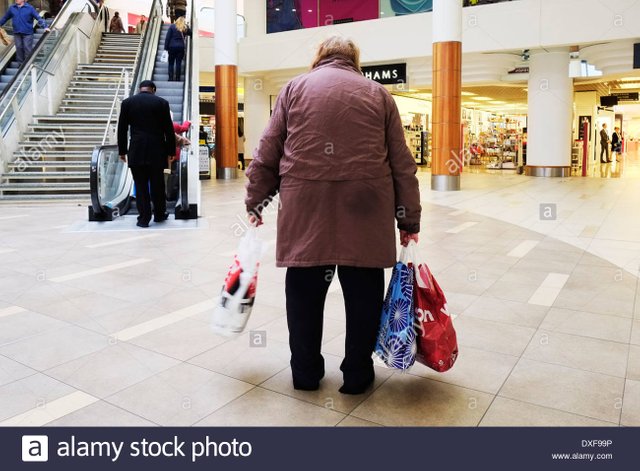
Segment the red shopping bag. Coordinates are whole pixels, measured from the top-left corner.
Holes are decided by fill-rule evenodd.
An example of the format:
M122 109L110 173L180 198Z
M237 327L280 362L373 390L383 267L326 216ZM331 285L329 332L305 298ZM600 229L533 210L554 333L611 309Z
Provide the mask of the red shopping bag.
M458 349L456 333L450 316L447 311L445 295L426 264L422 263L414 265L414 325L416 332L417 351L416 360L438 372L444 372L450 369L456 361L458 354Z

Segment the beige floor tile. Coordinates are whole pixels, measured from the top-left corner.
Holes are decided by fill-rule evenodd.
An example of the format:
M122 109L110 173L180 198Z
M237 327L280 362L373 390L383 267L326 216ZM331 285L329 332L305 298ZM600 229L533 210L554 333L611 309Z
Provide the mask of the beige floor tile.
M537 328L545 317L549 309L548 307L532 305L527 303L516 302L487 296L481 297L462 313L464 317L474 317L486 320L529 327Z
M203 353L227 341L227 338L214 333L211 329L211 324L188 318L136 338L129 341L131 343L151 350L183 361Z
M550 331L584 336L624 343L628 342L631 331L631 319L625 318L557 308L552 308L540 326L540 329Z
M38 372L12 360L3 356L0 356L0 386L2 386L32 375Z
M621 425L626 426L631 426L636 427L640 426L640 381L636 381L628 379L626 381L622 412Z
M609 422L618 423L620 412L618 405L623 393L624 379L530 360L522 358L500 391L499 396L527 402Z
M638 381L640 381L640 346L630 345L629 355L626 375L627 379Z
M408 372L411 374L467 388L481 391L491 394L496 394L499 390L515 365L518 361L518 357L476 349L471 347L464 347L459 354L455 364L448 372L439 373L417 362Z
M0 345L4 345L29 338L35 335L55 331L68 325L53 318L29 311L22 312L0 318Z
M535 332L534 328L520 326L495 322L469 317L463 315L455 319L454 323L458 338L458 342L461 349L464 347L471 347L483 350L518 356L522 354Z
M42 374L36 374L13 382L0 387L0 422L33 409L40 408L46 408L46 404L76 391L71 387Z
M337 423L337 427L380 427L381 425L368 421L351 416L348 416L338 424Z
M260 388L256 388L234 401L221 408L196 424L198 426L335 426L345 418L344 414L284 395Z
M630 343L636 345L640 345L640 320L638 320L633 322L632 332L631 339Z
M104 398L179 364L177 360L153 352L136 346L123 343L117 343L95 353L74 360L47 371L48 375L96 397Z
M163 316L170 312L165 309L158 306L153 302L128 303L123 307L119 307L106 314L102 315L93 316L85 321L80 323L82 326L95 332L109 336L118 332Z
M189 360L191 363L251 384L258 385L289 366L290 354L288 343L282 343L267 336L265 345L251 341L251 333L247 332Z
M338 391L343 383L343 375L339 369L342 359L331 355L325 355L325 376L320 383L320 389L316 391L298 391L293 388L291 369L287 368L263 383L260 387L270 390L340 412L348 414L394 373L389 369L376 367L376 377L373 387L365 393L360 395L348 395L342 394Z
M523 355L524 358L609 375L625 378L625 372L626 359L629 352L629 346L621 343L614 342L548 331L539 330Z
M480 426L519 427L594 427L617 426L617 423L606 422L561 411L501 397L497 397L494 401L481 421Z
M343 358L345 353L345 342L346 334L342 333L331 340L323 343L322 348L322 352L331 354L338 357Z
M350 414L355 417L376 422L386 426L476 426L489 406L493 396L488 394L406 374L395 374Z
M130 387L106 399L110 403L160 425L167 426L191 426L214 411L252 389L252 385L189 364L181 364Z
M78 327L68 325L57 329L41 333L0 347L0 354L33 368L42 371L103 349L109 346L109 341L106 336L100 335Z
M112 427L144 427L155 426L156 424L103 401L99 401L79 410L49 423L45 426L76 427L93 427L97 426Z
M267 332L268 338L277 340L277 341L288 344L289 340L289 334L286 316L283 316L267 324L261 325L259 330L264 330ZM323 344L332 340L344 332L346 327L344 322L329 318L325 316L323 324Z
M495 298L522 303L527 303L528 301L535 292L539 285L534 283L524 283L508 280L510 281L498 281L485 291L485 295Z

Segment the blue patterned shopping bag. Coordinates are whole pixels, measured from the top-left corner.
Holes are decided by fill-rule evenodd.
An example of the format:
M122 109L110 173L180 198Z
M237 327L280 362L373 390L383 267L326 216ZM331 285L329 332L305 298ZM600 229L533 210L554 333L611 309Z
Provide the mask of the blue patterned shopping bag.
M392 275L383 306L379 333L375 349L375 353L383 360L386 365L394 369L405 370L411 367L415 363L416 349L416 339L414 327L413 300L413 285L414 269L406 263L398 262L393 269Z

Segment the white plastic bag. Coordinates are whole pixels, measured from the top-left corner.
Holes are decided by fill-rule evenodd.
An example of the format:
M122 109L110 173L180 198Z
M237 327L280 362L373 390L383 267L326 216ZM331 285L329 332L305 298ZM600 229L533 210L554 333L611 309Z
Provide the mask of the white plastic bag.
M213 313L212 326L214 332L224 335L231 335L243 331L249 318L255 299L259 262L264 250L264 243L257 235L258 228L250 227L245 235L241 238L237 253L225 279L219 301Z
M165 63L167 63L169 58L169 54L167 50L164 50L162 53L160 58L160 62Z

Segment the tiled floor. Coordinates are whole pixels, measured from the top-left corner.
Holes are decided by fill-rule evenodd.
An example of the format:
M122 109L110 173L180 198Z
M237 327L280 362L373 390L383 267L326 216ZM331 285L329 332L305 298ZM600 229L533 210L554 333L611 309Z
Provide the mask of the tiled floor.
M247 329L265 334L266 344L255 346L248 332L231 339L214 334L208 325L212 307L238 241L238 223L243 219L243 181L203 183L203 217L197 221L173 221L141 231L130 216L115 223L87 223L84 203L0 204L0 425L121 425L496 426L640 426L640 307L637 278L640 262L640 167L637 156L629 156L617 169L593 168L591 178L535 179L508 172L466 173L461 192L437 193L428 190L429 173L420 171L424 212L420 251L447 293L459 336L460 358L452 370L441 375L419 364L403 375L378 366L375 387L362 396L344 396L337 391L342 382L339 366L344 349L344 311L338 284L332 286L327 300L323 350L328 368L318 392L294 391L290 381L288 338L284 308L284 270L274 267L275 216L270 214L261 230L270 247L261 266L257 300ZM540 205L555 205L556 219L542 221Z

